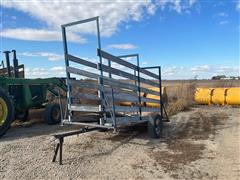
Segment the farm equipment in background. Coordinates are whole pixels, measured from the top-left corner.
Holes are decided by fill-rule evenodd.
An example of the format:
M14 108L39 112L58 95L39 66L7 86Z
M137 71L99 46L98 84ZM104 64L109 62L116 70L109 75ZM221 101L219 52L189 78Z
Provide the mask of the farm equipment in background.
M16 51L12 49L13 57L13 66L10 65L10 51L4 51L5 56L6 60L6 67L4 67L4 62L1 63L2 69L0 69L0 137L9 129L12 122L16 119L26 121L28 118L29 109L36 109L45 108L44 117L46 124L55 124L60 122L61 120L60 108L58 103L49 103L47 99L47 91L51 92L55 96L59 96L59 89L66 91L67 89L65 83L60 78L30 79L25 79L24 69L24 65L18 65L18 61L16 55Z

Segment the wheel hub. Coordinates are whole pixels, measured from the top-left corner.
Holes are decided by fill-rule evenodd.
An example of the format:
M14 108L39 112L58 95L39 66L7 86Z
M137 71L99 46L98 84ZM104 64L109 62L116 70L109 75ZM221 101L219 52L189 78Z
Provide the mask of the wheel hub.
M60 111L59 113L58 109L54 109L52 113L52 116L54 119L58 119L60 116Z
M8 110L7 105L3 98L0 97L0 126L5 122L7 118Z
M161 130L160 123L161 123L159 117L157 120L156 118L155 125L155 131L158 136L161 132Z

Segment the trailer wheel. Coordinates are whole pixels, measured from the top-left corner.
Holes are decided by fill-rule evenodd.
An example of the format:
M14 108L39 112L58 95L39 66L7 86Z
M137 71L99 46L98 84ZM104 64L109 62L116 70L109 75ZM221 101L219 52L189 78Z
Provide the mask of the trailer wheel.
M148 134L150 138L158 138L160 137L162 133L163 125L162 119L160 115L151 115L153 116L149 116L148 127Z
M10 127L11 124L14 118L14 109L13 104L10 97L0 88L0 137L3 136Z
M26 111L19 113L15 114L15 119L17 119L23 122L25 122L29 120L28 118L29 114L29 112L27 109Z
M61 119L61 115L60 108L59 104L55 103L51 103L53 104L48 104L45 109L44 115L44 119L45 121L48 125L52 125L60 123Z

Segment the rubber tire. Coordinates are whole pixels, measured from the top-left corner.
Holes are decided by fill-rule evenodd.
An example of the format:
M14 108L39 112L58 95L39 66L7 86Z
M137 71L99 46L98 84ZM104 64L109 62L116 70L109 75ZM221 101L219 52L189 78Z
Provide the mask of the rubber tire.
M44 119L46 124L51 125L57 124L61 122L60 107L58 103L50 103L52 104L48 104L45 109L44 114ZM54 110L57 110L59 112L59 116L58 118L54 118L52 113L53 113Z
M161 134L162 134L163 126L163 121L161 120L161 116L159 115L151 115L149 116L148 127L148 134L150 138L160 138ZM156 126L159 126L159 131L156 130ZM159 120L159 125L157 125L157 120Z
M27 110L25 111L20 114L15 114L15 119L19 120L23 122L25 122L29 120L28 118L29 114L29 110Z
M12 121L13 123L14 117L14 108L13 103L11 99L5 91L0 88L0 97L4 100L6 104L8 109L8 113L7 117L5 121L0 127L0 138L2 137L11 126Z

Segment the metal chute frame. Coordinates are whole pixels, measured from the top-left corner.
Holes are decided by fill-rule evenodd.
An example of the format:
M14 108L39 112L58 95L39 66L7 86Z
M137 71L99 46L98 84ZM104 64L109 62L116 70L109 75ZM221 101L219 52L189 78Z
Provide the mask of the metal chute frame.
M139 63L139 55L137 54L118 56L114 56L102 50L101 49L101 43L99 21L99 16L91 18L62 25L62 32L64 52L67 78L66 81L68 89L67 98L67 103L68 119L62 119L62 125L67 124L73 124L93 127L113 129L115 130L119 127L141 123L146 122L150 119L146 116L142 116L142 112L151 112L160 113L162 118L163 116L162 83L161 82L161 66L153 67L148 67L140 68ZM97 35L98 45L97 54L99 57L99 63L96 64L81 58L72 55L68 53L67 39L66 34L66 27L87 23L92 21L96 21L97 31ZM71 88L73 84L89 88L96 88L98 91L98 96L78 93L78 97L101 101L99 107L95 106L85 106L78 104L73 104L72 99ZM91 112L98 112L103 114L103 118L100 118L99 123L90 123L75 121L72 120L72 111ZM97 69L100 75L80 69L69 66L69 61ZM72 79L70 75L71 73L83 76L97 80L97 84L82 82ZM129 99L134 102L136 106L130 107L119 106L115 104L115 101L119 102L127 99ZM134 75L124 71L111 67L111 62L116 63L132 70L134 70ZM118 76L123 77L135 82L135 85L112 78L112 74ZM159 108L142 107L142 102L153 102L159 104ZM159 100L146 98L141 96L141 92L153 94L159 96ZM137 58L137 66L120 58L135 57ZM142 83L159 88L159 92L154 91L145 87L141 86ZM140 72L156 80L155 81L151 81L140 76ZM147 70L156 68L159 70L158 75ZM109 60L107 66L102 63L103 59ZM104 76L104 72L108 73L108 77ZM106 115L110 113L110 118ZM132 113L136 112L138 113L133 115ZM120 111L121 116L118 115Z

